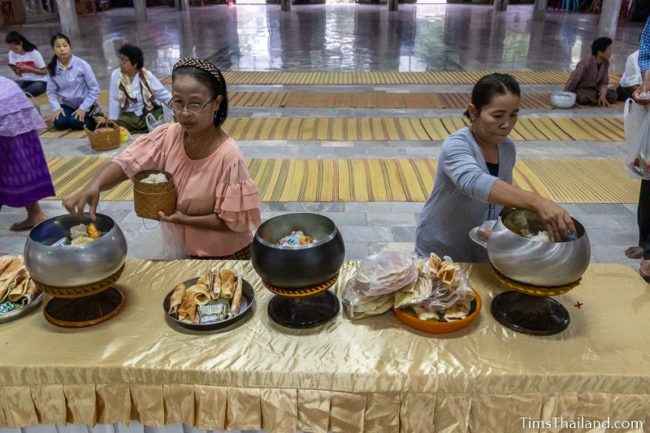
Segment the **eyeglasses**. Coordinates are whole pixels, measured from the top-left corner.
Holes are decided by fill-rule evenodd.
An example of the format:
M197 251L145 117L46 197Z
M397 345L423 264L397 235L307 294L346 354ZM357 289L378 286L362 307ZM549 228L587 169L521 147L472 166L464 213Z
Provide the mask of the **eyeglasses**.
M130 59L128 57L124 56L120 56L119 55L118 60L120 64L124 63L128 61L130 61Z
M189 113L195 114L201 111L211 103L215 100L213 98L204 104L196 103L192 103L185 105L179 101L172 101L171 106L174 111L180 114L185 110Z

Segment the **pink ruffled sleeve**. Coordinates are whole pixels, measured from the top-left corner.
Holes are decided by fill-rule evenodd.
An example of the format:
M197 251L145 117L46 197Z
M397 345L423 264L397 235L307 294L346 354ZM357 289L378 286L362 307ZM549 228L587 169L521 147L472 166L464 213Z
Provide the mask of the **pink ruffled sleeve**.
M260 211L261 199L256 185L253 179L251 178L245 163L242 159L238 159L226 169L216 190L215 212L228 226L232 230L236 232L255 231L261 222Z
M163 146L169 130L169 124L165 124L160 126L150 133L139 137L130 145L116 157L112 160L119 165L127 176L131 179L139 172L145 170L163 170L165 163L165 154Z

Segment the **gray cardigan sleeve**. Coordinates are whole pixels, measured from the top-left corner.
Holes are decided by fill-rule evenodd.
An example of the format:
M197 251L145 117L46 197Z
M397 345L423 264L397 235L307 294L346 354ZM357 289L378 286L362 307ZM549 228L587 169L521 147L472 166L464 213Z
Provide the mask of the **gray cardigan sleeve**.
M440 167L449 178L464 195L473 199L486 202L493 187L497 180L497 178L485 172L486 168L483 168L476 155L473 148L473 144L469 142L467 138L459 134L447 139L442 147L440 155Z

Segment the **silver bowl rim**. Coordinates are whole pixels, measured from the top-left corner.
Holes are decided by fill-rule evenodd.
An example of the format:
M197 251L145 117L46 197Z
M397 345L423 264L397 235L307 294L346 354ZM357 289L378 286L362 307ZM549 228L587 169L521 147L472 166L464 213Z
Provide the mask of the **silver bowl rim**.
M115 231L116 227L118 227L117 223L108 215L98 213L95 215L107 218L113 225L113 227L98 239L94 241L78 245L60 245L54 246L50 245L46 245L32 237L32 233L40 226L63 216L69 216L73 217L75 216L66 214L53 217L43 221L31 229L28 235L28 241L35 243L41 248L56 250L63 247L69 250L71 246L78 250L81 249L89 249L101 242L111 233ZM90 218L89 214L84 214L84 216ZM108 240L104 241L108 243Z
M583 224L573 217L571 217L574 222L574 224L578 224L582 229L582 235L579 236L572 240L557 242L553 241L547 242L530 239L515 232L509 227L505 223L502 216L499 216L495 221L493 228L500 222L503 227L510 233L521 239L522 239L531 243L547 245L566 244L577 242L583 238L588 238L587 232ZM477 229L480 225L476 227Z
M320 214L304 212L300 212L296 213L292 213L274 216L261 224L260 227L276 218L281 218L287 215L314 215L326 219L333 224L334 230L327 236L318 240L315 242L308 245L286 246L277 245L266 240L259 235L259 227L255 234L255 239L259 241L263 245L281 251L297 251L311 249L326 243L335 238L339 231L339 230L335 223L329 218Z

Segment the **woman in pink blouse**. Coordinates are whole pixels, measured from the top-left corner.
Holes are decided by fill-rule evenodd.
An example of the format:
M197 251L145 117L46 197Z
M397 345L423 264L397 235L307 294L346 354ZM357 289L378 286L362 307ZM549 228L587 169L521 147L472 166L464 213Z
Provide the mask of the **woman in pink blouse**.
M260 223L260 196L238 146L220 127L227 117L228 103L225 79L217 68L205 60L187 58L179 61L173 68L172 105L179 123L162 125L149 134L142 136L135 141L93 178L79 194L64 201L64 205L71 214L82 214L88 204L92 218L95 214L100 192L106 190L144 170L151 169L164 170L172 174L178 197L176 212L170 215L160 214L160 220L174 224L182 247L187 254L196 257L228 259L247 259L253 232Z

